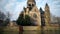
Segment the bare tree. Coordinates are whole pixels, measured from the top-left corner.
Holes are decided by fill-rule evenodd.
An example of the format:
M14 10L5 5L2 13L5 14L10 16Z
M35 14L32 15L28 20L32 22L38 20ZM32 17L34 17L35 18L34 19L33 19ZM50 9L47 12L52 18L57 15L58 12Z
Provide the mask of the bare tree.
M6 26L9 22L10 24L11 15L8 11L6 17L7 15L6 19L7 17L6 22Z
M4 23L6 19L6 15L2 12L0 10L0 26L4 25Z
M59 30L60 28L60 17L57 17L57 19L59 26Z

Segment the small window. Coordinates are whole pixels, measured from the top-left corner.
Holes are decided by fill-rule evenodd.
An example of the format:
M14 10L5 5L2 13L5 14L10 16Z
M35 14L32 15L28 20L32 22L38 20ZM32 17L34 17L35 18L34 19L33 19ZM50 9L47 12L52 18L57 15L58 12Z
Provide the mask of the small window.
M37 18L37 16L34 12L33 17L36 18Z
M31 4L28 4L28 6L31 6Z
M34 7L34 4L31 5Z

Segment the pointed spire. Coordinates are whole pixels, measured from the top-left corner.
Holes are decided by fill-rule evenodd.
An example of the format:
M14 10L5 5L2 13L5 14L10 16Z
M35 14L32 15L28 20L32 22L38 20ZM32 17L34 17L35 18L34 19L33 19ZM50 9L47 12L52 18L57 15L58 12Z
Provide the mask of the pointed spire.
M42 10L41 6L40 9L41 10Z
M48 6L47 2L46 5L47 6Z
M49 8L49 6L46 2L45 8Z
M47 2L45 6L48 6Z
M44 12L40 6L40 11L42 15Z

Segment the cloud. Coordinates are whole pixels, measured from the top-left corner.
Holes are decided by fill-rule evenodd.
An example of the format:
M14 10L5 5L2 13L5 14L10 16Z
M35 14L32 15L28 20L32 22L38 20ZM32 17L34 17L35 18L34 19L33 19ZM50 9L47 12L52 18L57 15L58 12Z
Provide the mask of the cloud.
M23 7L27 6L26 5L26 1L22 2L16 2L16 9L14 10L14 14L13 18L15 19L17 19L20 13L23 9ZM15 17L16 18L14 18L14 17Z
M12 14L14 15L10 18L14 18L11 20L16 20L18 17L20 13L23 9L23 7L26 7L26 1L21 2L17 2L16 0L11 1L13 0L9 0L9 2L5 5L4 9L7 11L8 11Z
M8 3L8 5L7 3L5 7L4 7L6 11L13 11L13 9L14 3Z
M4 6L2 5L6 4L7 0L0 0L0 6Z
M11 18L12 20L16 20L18 17L20 13L20 12L24 9L22 8L27 6L27 0L0 0L0 9L4 11L4 12L9 11L13 16ZM60 0L36 0L36 5L39 9L41 6L44 11L45 5L47 2L49 6L50 7L50 11L51 13L59 16L60 12L59 13L60 9Z
M51 13L55 15L55 16L59 16L60 12L60 0L54 0L53 4L52 2L52 7L50 4L51 8Z

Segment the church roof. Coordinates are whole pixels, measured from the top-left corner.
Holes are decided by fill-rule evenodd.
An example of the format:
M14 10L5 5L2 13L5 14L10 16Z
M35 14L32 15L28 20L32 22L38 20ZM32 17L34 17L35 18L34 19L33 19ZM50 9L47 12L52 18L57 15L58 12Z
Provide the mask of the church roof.
M48 6L47 2L46 5L47 6Z
M49 7L48 3L46 3L45 7Z
M44 14L44 12L41 7L40 10L41 14Z

